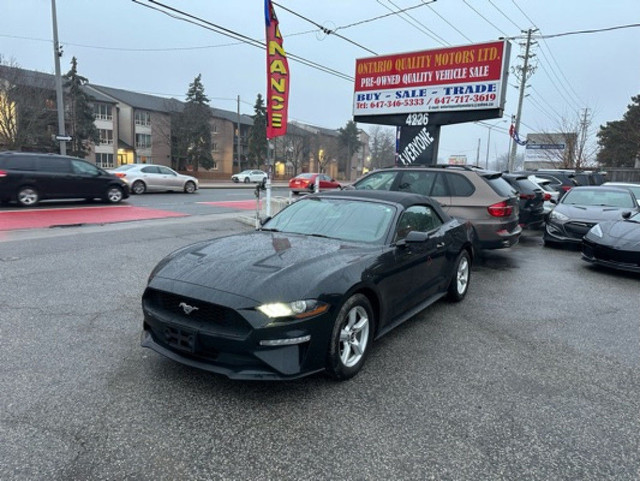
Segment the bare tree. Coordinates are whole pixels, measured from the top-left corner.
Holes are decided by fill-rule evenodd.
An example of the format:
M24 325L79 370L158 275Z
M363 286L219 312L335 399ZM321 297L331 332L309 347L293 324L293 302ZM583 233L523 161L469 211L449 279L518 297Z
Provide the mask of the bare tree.
M544 160L552 161L562 168L580 169L594 165L597 152L596 134L593 124L594 115L592 109L584 109L582 113L572 117L562 117L558 120L556 129L535 135L536 143L555 145L556 144L564 144L564 149L544 149Z
M53 80L53 76L20 69L14 60L6 60L0 56L0 148L12 150L31 150L49 152L56 152L57 146L53 139L56 131L56 118L55 95Z
M392 129L378 125L374 125L369 131L370 141L369 141L371 156L371 163L370 167L373 169L381 168L386 166L393 165L395 160L395 133Z

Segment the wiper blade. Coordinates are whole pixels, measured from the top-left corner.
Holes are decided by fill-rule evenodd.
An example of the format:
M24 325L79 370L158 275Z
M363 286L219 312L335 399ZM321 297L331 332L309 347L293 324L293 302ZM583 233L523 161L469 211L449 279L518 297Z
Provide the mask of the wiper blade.
M259 230L263 231L268 232L280 232L280 230L275 228L262 228Z
M334 237L326 236L328 235L313 233L309 233L311 234L306 234L313 237L325 238L330 239L334 239Z

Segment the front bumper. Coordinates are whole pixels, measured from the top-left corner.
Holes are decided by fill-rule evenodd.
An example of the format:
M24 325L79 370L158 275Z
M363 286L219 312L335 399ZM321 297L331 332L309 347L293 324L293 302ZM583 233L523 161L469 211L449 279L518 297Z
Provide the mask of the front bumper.
M563 223L558 222L548 219L543 234L543 239L550 242L574 245L578 245L581 243L584 236L597 222L568 221Z
M640 252L634 251L627 251L613 248L599 244L585 238L582 242L582 259L588 262L601 265L610 268L636 273L640 273Z
M257 311L224 307L225 315L211 315L211 319L194 319L189 315L152 306L143 298L144 321L140 344L180 363L208 371L221 374L233 379L276 380L294 379L324 370L327 348L333 323L332 310L315 317L297 321L269 322Z

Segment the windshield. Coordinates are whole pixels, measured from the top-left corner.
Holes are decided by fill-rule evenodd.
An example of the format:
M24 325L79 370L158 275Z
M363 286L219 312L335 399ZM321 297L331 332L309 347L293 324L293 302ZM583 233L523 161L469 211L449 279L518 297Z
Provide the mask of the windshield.
M631 193L596 188L590 189L578 189L574 188L567 193L562 199L562 203L572 205L595 206L627 208L632 208L636 206L633 200Z
M396 208L390 205L375 202L346 199L316 199L304 199L296 202L280 212L263 226L263 230L269 230L297 234L314 235L348 241L383 244L396 212Z

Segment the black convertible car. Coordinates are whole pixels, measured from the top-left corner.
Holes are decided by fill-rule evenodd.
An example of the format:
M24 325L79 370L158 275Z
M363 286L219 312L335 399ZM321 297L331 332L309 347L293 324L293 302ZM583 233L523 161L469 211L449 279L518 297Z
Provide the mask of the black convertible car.
M640 273L640 213L631 214L626 212L621 220L600 223L593 227L584 237L582 243L582 258L586 261L621 270Z
M421 195L396 192L350 191L311 195L290 205L256 231L202 242L179 249L162 260L152 271L141 302L144 315L142 345L181 363L239 379L291 379L325 370L336 379L349 379L360 370L374 340L444 296L454 301L462 301L468 289L473 255L470 225L446 215L437 203Z

